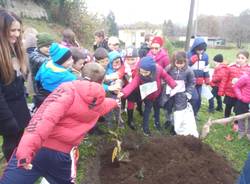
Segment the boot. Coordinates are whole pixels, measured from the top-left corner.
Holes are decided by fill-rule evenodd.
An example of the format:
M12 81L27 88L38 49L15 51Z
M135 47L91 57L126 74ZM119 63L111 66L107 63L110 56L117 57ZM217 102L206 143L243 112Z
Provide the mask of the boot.
M172 135L176 135L176 133L174 129L174 125L171 125L170 128L170 134Z
M133 130L137 129L135 127L135 125L133 121L133 109L127 109L128 121L128 126Z

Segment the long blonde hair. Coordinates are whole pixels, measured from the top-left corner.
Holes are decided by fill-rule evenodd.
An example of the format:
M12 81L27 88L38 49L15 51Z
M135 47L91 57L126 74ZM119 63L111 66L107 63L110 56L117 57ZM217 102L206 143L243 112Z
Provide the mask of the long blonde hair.
M9 84L13 81L15 77L15 73L12 62L12 57L14 56L16 57L18 61L20 66L20 70L24 76L27 72L27 63L25 57L25 53L22 46L22 35L19 36L16 41L12 46L8 39L10 35L10 30L11 26L14 21L18 21L22 27L22 22L14 13L6 11L7 10L1 9L0 10L0 80L5 84Z

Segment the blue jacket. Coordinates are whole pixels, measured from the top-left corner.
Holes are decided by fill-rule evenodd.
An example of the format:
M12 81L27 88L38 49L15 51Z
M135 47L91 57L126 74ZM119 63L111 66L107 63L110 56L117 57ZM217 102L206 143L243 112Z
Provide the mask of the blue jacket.
M199 85L205 84L203 83L209 84L209 69L208 71L209 63L209 58L206 52L203 52L203 53L200 59L197 55L197 61L193 60L193 56L196 56L197 54L195 50L199 45L204 44L205 44L206 47L207 45L202 37L197 37L194 41L194 42L189 52L187 53L189 65L194 72L196 80L196 84Z
M120 59L122 64L123 64L122 58L120 53L117 51L112 51L110 52L109 52L108 56L109 62L106 69L106 75L109 75L114 73L117 72L117 71L113 69L113 61L119 58ZM103 85L105 91L108 91L108 86L114 81L110 81L108 82L104 82Z
M65 68L59 65L58 65L50 60L42 65L38 71L36 75L35 80L40 82L40 83L44 89L49 91L51 92L61 84L64 82L76 80L76 76L69 71Z

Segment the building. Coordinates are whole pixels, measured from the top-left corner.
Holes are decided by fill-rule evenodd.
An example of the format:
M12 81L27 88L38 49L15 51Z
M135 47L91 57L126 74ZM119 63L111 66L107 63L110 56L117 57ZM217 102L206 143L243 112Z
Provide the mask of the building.
M124 42L126 47L129 46L133 45L138 48L144 41L144 39L145 35L151 33L149 34L158 35L162 35L162 30L161 26L156 25L152 25L148 23L136 23L138 24L128 25L124 25L119 27L119 39Z

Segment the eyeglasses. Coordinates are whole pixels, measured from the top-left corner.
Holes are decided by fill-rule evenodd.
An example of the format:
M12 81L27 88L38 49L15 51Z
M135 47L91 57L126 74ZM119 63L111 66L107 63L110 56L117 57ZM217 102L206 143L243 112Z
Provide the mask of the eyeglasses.
M157 47L151 47L152 50L159 50L161 48Z

